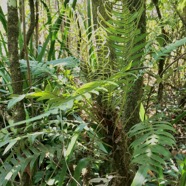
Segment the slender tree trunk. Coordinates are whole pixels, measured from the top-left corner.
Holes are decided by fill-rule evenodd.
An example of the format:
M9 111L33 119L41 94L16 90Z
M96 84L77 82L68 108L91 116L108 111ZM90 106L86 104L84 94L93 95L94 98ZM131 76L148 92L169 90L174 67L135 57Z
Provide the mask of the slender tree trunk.
M9 54L10 68L12 83L13 93L19 95L23 93L23 79L21 73L19 61L18 46L19 27L18 26L18 15L17 0L9 0L7 6L8 4L8 46ZM15 122L20 121L25 119L25 115L24 106L22 102L18 102L14 108L14 111L13 118Z
M143 91L143 77L141 76L136 80L131 82L131 86L126 96L126 101L124 109L123 118L123 131L120 132L120 135L121 139L118 143L113 146L113 171L117 173L118 177L117 176L111 181L110 186L130 186L133 179L135 173L135 169L131 164L131 153L129 147L132 141L131 139L128 139L127 134L131 127L140 122L139 112ZM146 7L145 0L132 0L134 1L127 0L131 2L128 3L129 7L129 10L133 13L137 10L140 3L143 3L144 9L138 25L138 29L140 29L142 35L146 33L146 12L145 14ZM134 68L142 67L143 63L139 57L138 62L139 63L133 63L135 64ZM138 51L141 52L143 51Z
M19 58L18 49L18 38L19 34L18 17L18 13L17 0L9 0L8 3L8 46L9 54L10 68L12 83L13 93L19 95L21 95L23 92L23 80L20 68ZM15 105L13 115L14 122L16 122L21 121L25 119L25 115L24 106L23 102L19 102ZM22 186L31 186L30 181L30 179L26 173L24 173L22 177Z
M166 58L166 56L163 57L163 58L159 60L158 65L158 74L161 79L163 79L163 72L165 64ZM162 103L163 95L163 91L164 87L163 82L162 80L159 84L158 91L158 95L157 100L158 98L158 103L162 104L160 103ZM159 0L152 0L152 2L153 2L156 9L157 14L160 21L161 23L162 21L162 16L158 3L159 5ZM161 46L165 47L166 43L168 40L167 34L163 26L161 28L162 35L163 45Z

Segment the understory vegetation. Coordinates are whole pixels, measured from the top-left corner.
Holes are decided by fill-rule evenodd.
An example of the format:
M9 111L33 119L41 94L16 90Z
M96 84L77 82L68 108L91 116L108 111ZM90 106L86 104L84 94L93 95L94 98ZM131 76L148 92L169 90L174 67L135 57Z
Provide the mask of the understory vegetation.
M186 75L186 0L84 0L10 0L0 3L0 186L44 186L48 185L67 186L92 186L96 185L115 186L186 186L186 83L185 79Z

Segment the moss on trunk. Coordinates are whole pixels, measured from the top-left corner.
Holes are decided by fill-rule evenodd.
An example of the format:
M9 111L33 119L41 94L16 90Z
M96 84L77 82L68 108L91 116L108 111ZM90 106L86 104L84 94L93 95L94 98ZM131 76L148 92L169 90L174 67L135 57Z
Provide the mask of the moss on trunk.
M19 60L18 47L19 25L18 27L18 16L17 1L15 0L11 0L13 1L8 1L8 48L9 54L10 70L12 83L13 93L19 95L23 93L23 79L21 73ZM25 119L25 117L24 106L22 102L18 102L14 108L13 118L15 122L20 121Z

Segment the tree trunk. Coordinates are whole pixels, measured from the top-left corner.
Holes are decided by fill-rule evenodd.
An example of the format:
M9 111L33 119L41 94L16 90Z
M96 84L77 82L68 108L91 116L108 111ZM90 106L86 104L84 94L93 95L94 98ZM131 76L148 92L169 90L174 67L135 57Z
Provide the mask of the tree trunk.
M125 126L125 131L127 132L129 131L131 127L140 122L139 112L141 100L143 92L143 77L139 77L134 83L133 81L131 87L127 95L125 108L124 115ZM145 11L146 9L145 0L133 0L131 4L130 2L130 6L129 8L131 12L135 12L136 9L139 9L135 6L138 5L142 1L144 5L144 10L140 19L138 26L141 32L141 34L145 34L146 32L146 15ZM139 61L136 66L132 66L136 68L143 66L143 63L140 58L136 60L138 60Z
M131 153L129 147L132 141L131 139L128 139L127 134L131 127L140 122L139 112L141 100L143 92L143 78L142 76L137 79L137 80L129 82L132 84L130 87L129 91L127 92L126 99L123 116L122 122L123 124L121 128L118 133L120 138L119 142L116 141L116 137L115 140L112 145L113 145L113 154L112 152L113 159L112 166L112 170L115 174L113 178L110 183L110 186L127 186L131 185L135 172L135 168L131 165ZM139 8L137 7L139 3L143 3L144 9L143 13L141 17L138 25L138 29L140 29L141 33L142 34L146 33L146 22L145 5L145 1L141 0L133 0L128 3L128 7L132 14L133 13ZM133 67L136 68L143 66L143 63L139 57L138 62L139 63L134 63ZM116 123L115 126L119 126Z
M140 122L139 115L139 111L142 94L143 77L139 77L136 81L131 81L132 85L129 92L127 94L125 110L123 115L125 119L120 119L120 122L117 118L113 118L115 114L111 111L110 115L104 113L108 113L108 109L104 110L105 108L103 104L99 104L98 108L102 111L101 117L103 117L102 121L103 126L107 126L107 132L105 135L105 140L112 148L112 159L110 167L111 167L111 174L113 178L109 184L111 186L129 186L133 179L135 173L134 169L130 163L131 159L131 156L129 147L131 143L127 137L127 133L132 126ZM138 9L139 3L143 2L144 7L144 11L141 17L138 28L141 30L141 34L144 34L146 31L146 23L145 4L145 0L123 0L123 2L130 1L128 3L129 9L133 14ZM98 9L103 18L107 21L109 18L107 14L105 13L104 6L102 1L92 1L93 5L92 10L93 8L93 18L94 28L97 29L97 9ZM110 57L111 61L115 60L115 56L116 56L114 48L108 48L111 50ZM139 57L137 65L133 68L141 67L143 65ZM97 103L100 103L103 101L101 100L97 100ZM101 96L98 98L102 99ZM106 166L108 167L108 162Z
M12 82L13 93L19 95L23 93L23 79L21 73L19 60L18 47L18 38L19 34L18 19L18 15L17 0L9 0L8 3L8 49L9 53L10 69L11 76ZM18 102L14 108L14 111L13 116L14 122L20 121L25 119L25 115L23 102Z
M159 83L158 90L158 95L157 99L159 104L162 104L163 94L164 87L163 82L163 74L166 58L166 56L163 57L163 58L159 60L158 65L158 74L161 79L161 82ZM160 21L161 23L162 21L162 16L158 3L159 5L159 0L152 0L152 2L153 2L156 9L157 14ZM168 37L166 32L163 26L162 25L161 29L163 44L162 46L165 47L168 40Z
M9 0L7 6L8 4L8 49L9 53L10 69L10 73L12 81L13 94L21 95L23 92L23 80L20 67L18 49L18 38L19 34L18 17L18 13L17 0ZM21 121L25 119L25 115L24 106L23 102L18 102L13 109L13 116L14 122L16 122ZM24 175L22 177L22 185L25 186L31 186L30 181L30 179L26 173L24 173Z
M131 82L131 86L129 91L127 92L126 99L123 116L123 130L120 134L121 138L120 142L116 144L113 147L114 151L113 152L113 171L117 173L118 177L113 178L110 184L110 186L127 186L131 185L135 172L135 168L130 164L131 160L131 153L129 147L132 141L132 139L128 139L127 137L127 133L130 129L131 127L140 122L139 112L143 91L143 77L141 76L136 80ZM140 29L142 35L146 33L146 12L145 14L146 7L145 0L133 0L128 3L129 5L129 9L132 13L139 9L138 8L137 6L142 2L144 7L144 10L141 17L138 25L138 29ZM143 63L139 57L137 64L136 62L134 68L142 67Z

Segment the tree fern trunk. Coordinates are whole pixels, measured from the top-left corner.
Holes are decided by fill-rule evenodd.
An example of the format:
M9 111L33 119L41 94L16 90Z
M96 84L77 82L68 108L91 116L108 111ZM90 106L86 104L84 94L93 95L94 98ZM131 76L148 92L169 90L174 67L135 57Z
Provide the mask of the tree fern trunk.
M111 182L110 186L127 186L131 185L135 171L131 164L130 165L131 158L129 146L130 146L131 142L126 136L126 134L130 129L131 127L140 122L139 112L143 91L143 78L142 76L137 79L138 80L133 81L131 86L126 96L126 100L125 104L123 118L124 126L124 132L120 133L122 139L119 143L114 145L115 151L113 151L113 170L118 173L116 174L120 177L115 177ZM138 4L142 2L143 2L144 10L140 19L138 27L140 29L141 33L142 34L146 33L146 23L145 4L145 0L132 0L134 1L128 0L129 2L129 8L131 12L132 13L139 9L136 6L140 5ZM143 66L143 63L139 57L138 61L137 65L136 65L132 67L137 68Z
M105 104L99 104L98 108L99 107L102 112L101 116L103 117L102 122L103 126L107 126L107 132L105 135L105 142L109 143L110 146L112 146L112 158L111 165L104 165L111 167L111 174L113 178L109 184L111 186L130 186L133 179L134 173L135 172L133 166L132 168L130 162L131 158L130 151L129 147L132 141L128 141L127 134L128 130L134 125L139 122L139 113L140 103L142 95L142 90L143 80L142 76L135 81L131 81L132 85L129 92L127 94L126 102L123 115L124 115L124 121L123 118L118 121L117 114L113 113L113 108L105 108ZM138 27L141 31L141 34L144 34L146 31L146 25L145 4L145 0L123 0L124 5L128 4L128 8L132 14L136 12L141 5L139 4L143 3L144 7L144 11L141 17L140 22ZM102 1L93 1L93 16L94 24L97 25L97 7L99 7L99 11L106 22L109 19L108 15L105 13L104 8ZM106 43L110 50L110 57L111 61L117 60L117 53L115 53L116 49L111 47ZM104 103L105 97L100 95L99 98L102 100L97 100L98 103ZM134 68L140 67L144 64L140 63L140 58L137 59L138 62ZM114 8L110 7L110 11ZM128 61L127 64L122 64L127 66ZM104 113L111 113L107 114Z
M140 121L139 114L140 105L143 91L143 77L139 77L136 81L132 82L132 84L129 91L128 91L127 95L125 108L124 115L125 129L127 133L129 129ZM139 22L138 27L140 30L142 35L146 33L146 21L145 6L145 2L144 0L133 0L132 3L128 4L131 6L129 8L131 12L135 12L137 8L136 5L139 5L140 2L143 1L144 5L144 10ZM136 68L143 66L143 63L139 57L137 65L133 66ZM131 0L127 0L130 1L131 3Z

